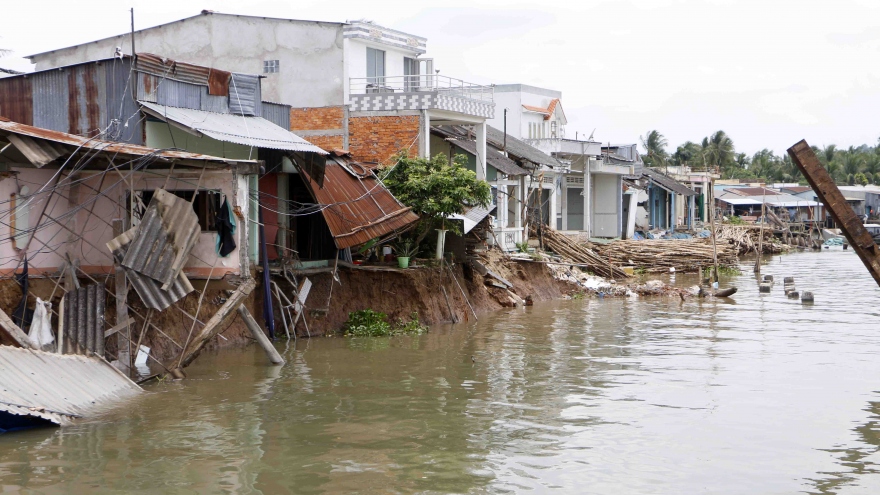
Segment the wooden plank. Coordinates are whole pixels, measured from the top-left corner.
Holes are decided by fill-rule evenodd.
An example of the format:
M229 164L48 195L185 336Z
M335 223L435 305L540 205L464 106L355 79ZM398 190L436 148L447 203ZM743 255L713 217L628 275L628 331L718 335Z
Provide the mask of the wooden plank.
M104 331L104 337L105 339L118 332L123 329L128 329L129 325L135 323L135 320L131 318L127 314L123 317L126 318L113 327L109 329ZM120 361L122 360L121 358L122 352L120 352ZM119 320L119 318L116 319Z
M216 335L220 332L222 323L238 308L253 290L256 284L254 279L247 279L237 288L227 300L207 322L198 335L195 336L187 348L183 350L184 356L180 363L180 368L184 368L192 363L207 343Z
M283 365L285 361L278 352L248 310L243 305L239 305L237 311L244 321L247 327L256 341L263 349L272 364Z
M19 327L14 322L5 311L0 310L0 328L2 328L5 334L14 340L20 347L27 348L34 348L31 344L26 333Z
M128 286L124 268L115 263L115 291L116 313L116 325L105 333L105 339L114 333L118 331L120 332L117 338L117 346L119 350L117 358L120 364L127 370L132 366L130 350L131 349L130 336L130 324L135 322L129 317L127 304ZM123 219L113 219L112 224L114 237L121 235L124 230Z
M296 300L294 304L294 311L297 313L301 313L304 307L307 298L310 292L312 286L312 282L306 277L301 284L297 292L297 296Z
M825 168L821 164L815 154L806 141L802 140L787 150L789 154L821 201L841 228L844 235L876 282L880 285L880 248L875 244L872 236L865 228L861 220L848 203Z
M27 136L13 134L9 134L7 138L35 167L39 168L57 159L62 153L53 147L40 141L37 141Z

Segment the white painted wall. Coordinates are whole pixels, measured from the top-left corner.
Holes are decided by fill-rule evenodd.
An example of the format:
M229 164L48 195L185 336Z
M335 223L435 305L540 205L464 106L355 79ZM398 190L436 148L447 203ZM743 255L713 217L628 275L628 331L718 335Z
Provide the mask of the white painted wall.
M504 130L504 109L508 108L507 123L507 130L509 135L519 139L523 139L523 132L521 92L494 92L494 102L496 103L495 118L487 120L487 124L499 130Z
M385 65L386 77L404 76L404 58L417 58L419 54L415 51L410 51L376 42L372 42L359 38L345 39L343 43L344 49L345 94L346 102L348 101L349 91L348 81L367 77L367 57L366 53L367 47L385 51ZM391 85L397 85L403 81L394 79Z
M603 174L592 174L592 193L592 235L598 237L620 237L619 220L619 214L621 207L619 195L620 195L619 176Z
M262 82L262 96L263 100L305 107L342 105L344 101L343 48L343 24L216 14L197 16L180 21L135 32L136 50L190 63L235 72L263 74L263 60L280 60L280 73L266 74ZM126 53L130 53L130 35L122 35L68 48L60 49L34 58L37 70L41 70L112 57L118 45Z

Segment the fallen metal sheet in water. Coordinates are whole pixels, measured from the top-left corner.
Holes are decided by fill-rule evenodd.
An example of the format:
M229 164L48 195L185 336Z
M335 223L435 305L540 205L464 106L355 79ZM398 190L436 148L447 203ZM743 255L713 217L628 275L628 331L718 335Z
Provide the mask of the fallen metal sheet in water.
M155 193L138 227L135 235L123 260L122 265L160 282L162 290L168 290L173 286L201 232L197 216L190 202L160 188Z
M105 286L101 284L92 284L66 293L64 297L64 308L63 313L65 334L64 339L68 348L65 352L76 353L82 353L93 352L102 357L104 353L105 307Z
M178 301L194 290L187 276L181 271L176 278L172 286L167 290L162 290L162 284L123 265L127 278L145 305L149 308L161 311ZM134 228L123 233L106 244L111 251L117 263L121 264L138 230Z
M137 395L143 390L106 362L96 358L77 355L65 355L0 345L0 412L43 419L59 425L65 425L75 418L87 416L119 400Z

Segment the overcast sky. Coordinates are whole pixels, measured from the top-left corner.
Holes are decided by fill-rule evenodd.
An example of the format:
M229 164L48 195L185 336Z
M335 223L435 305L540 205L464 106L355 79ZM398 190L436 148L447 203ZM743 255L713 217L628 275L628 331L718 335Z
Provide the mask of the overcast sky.
M135 28L143 28L198 14L203 8L228 13L330 21L363 19L428 38L428 54L443 74L479 83L524 83L563 91L563 106L569 121L567 136L585 132L604 142L636 142L651 129L658 129L670 142L670 151L686 140L697 141L721 128L731 136L738 150L750 154L765 147L780 153L803 137L816 146L834 143L843 146L877 143L880 132L880 0L791 1L681 0L543 2L508 0L446 0L442 2L404 2L328 0L267 1L87 0L4 2L0 28L0 46L15 53L0 59L0 66L27 71L31 67L21 56L119 34L129 29L129 7L135 7Z

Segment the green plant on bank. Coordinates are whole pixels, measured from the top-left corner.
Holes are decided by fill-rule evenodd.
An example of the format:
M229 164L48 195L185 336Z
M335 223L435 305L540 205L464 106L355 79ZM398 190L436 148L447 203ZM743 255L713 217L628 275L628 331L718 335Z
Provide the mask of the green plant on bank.
M526 255L529 251L528 252L529 245L528 247L528 242L517 242L519 243L515 243L515 244L517 248L520 253L526 253Z
M718 267L718 271L719 275L731 276L740 275L743 273L736 267L726 266L722 265ZM702 277L708 277L712 276L713 270L713 266L704 267L702 273Z
M418 250L416 245L414 244L412 240L404 239L397 243L394 248L397 256L402 257L412 258L416 255Z
M429 328L420 322L418 313L414 311L410 316L409 320L398 318L393 325L388 322L388 316L384 313L375 311L371 309L367 309L350 312L348 319L343 326L343 332L344 336L363 337L380 337L407 334L418 334L425 333Z
M644 267L636 267L635 269L634 267L633 273L636 275L643 275L647 273L647 269Z
M585 295L585 293L583 292L576 292L571 295L572 300L580 300L584 299Z
M461 235L458 223L446 220L452 214L463 214L468 206L488 207L491 200L491 189L488 183L477 179L475 172L466 169L467 158L463 155L457 155L451 160L445 155L439 154L430 159L411 157L404 152L398 155L394 165L381 169L379 175L384 184L399 201L413 210L421 218L412 232L414 244L418 248L429 234L435 235L435 229L444 228Z
M745 221L739 216L734 215L729 217L726 223L733 225L744 225Z

